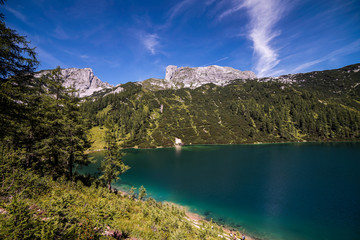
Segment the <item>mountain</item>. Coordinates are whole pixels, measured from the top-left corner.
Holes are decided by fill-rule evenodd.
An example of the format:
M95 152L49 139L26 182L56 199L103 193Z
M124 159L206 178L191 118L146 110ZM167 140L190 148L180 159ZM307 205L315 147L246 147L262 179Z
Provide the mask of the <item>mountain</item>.
M217 85L223 86L230 83L232 80L239 79L243 80L256 78L256 75L250 71L244 71L244 72L228 67L213 66L192 68L188 67L178 67L170 65L166 69L165 79L151 78L137 83L150 90L172 89L189 88L193 89L209 83L213 83ZM93 95L106 95L121 92L123 89L120 84L116 85L115 87L105 82L102 82L99 78L95 76L91 68L77 69L79 68L68 68L66 69L61 69L61 73L63 77L65 87L72 87L79 92L79 97L85 97ZM50 72L51 71L44 70L34 76L39 77Z
M360 64L357 64L338 69L280 76L281 77L229 81L222 86L211 83L205 84L195 88L180 88L176 87L159 90L151 90L142 83L128 83L121 85L123 91L116 94L103 95L99 94L92 97L81 105L83 113L92 123L92 132L98 136L105 130L105 123L112 122L116 130L119 142L125 147L148 147L173 146L177 137L185 144L234 144L262 142L335 141L360 140ZM181 75L176 67L174 72L168 71L168 77L159 82L169 82ZM194 72L191 68L184 71Z
M248 71L242 71L229 67L223 67L214 65L206 67L196 67L192 68L188 67L178 67L173 65L169 65L166 69L166 74L164 79L151 78L139 83L146 88L152 90L168 89L172 89L189 88L194 89L201 86L205 84L212 83L216 85L223 86L229 84L232 80L239 79L244 80L251 79L255 79L256 77L255 73Z
M277 77L267 77L258 79L254 73L250 71L242 71L229 67L214 66L192 68L188 67L179 67L171 65L166 68L165 79L151 78L137 83L146 89L154 91L169 89L176 89L187 88L194 89L206 84L212 83L218 86L225 86L235 81L240 81L242 82L255 80L261 82L277 82L291 85L296 84L300 86L314 88L320 88L323 90L330 87L329 83L333 86L342 87L349 91L353 91L359 84L352 75L360 72L360 64L353 64L340 69L321 71L317 71L308 73L290 74ZM77 69L79 68L70 68L66 69L60 69L64 79L64 87L72 87L78 91L79 97L96 96L102 96L110 94L118 93L124 90L121 83L115 86L115 87L105 82L102 82L99 78L95 76L91 68ZM46 70L34 75L37 77L50 72ZM327 81L332 78L336 79L336 81Z
M239 79L243 80L256 78L256 75L250 71L241 71L228 67L215 66L190 68L190 67L178 67L170 65L166 69L165 79L151 78L137 83L150 90L172 89L189 88L193 89L209 83L213 83L217 85L222 86L229 84L232 80ZM123 91L122 84L120 84L115 87L105 82L102 82L99 78L95 76L91 68L77 69L79 68L68 68L66 69L61 69L61 73L63 77L65 87L71 87L78 91L79 97L85 97L93 95L106 95ZM51 71L44 70L34 76L39 77L50 72Z
M164 79L149 79L142 82L120 84L114 87L109 84L101 82L93 73L91 69L61 69L66 86L72 86L79 90L81 97L88 96L81 106L83 114L92 122L94 136L100 136L105 130L105 123L113 122L119 141L124 147L154 147L174 145L176 137L186 144L220 144L266 142L360 140L360 63L337 69L285 75L277 77L257 78L254 73L247 71L243 72L232 68L215 66L195 68L168 66Z
M78 91L79 97L84 97L89 96L98 91L106 89L111 89L113 86L106 82L102 82L99 78L95 76L91 68L77 69L79 68L69 68L65 69L61 69L61 73L63 77L64 81L64 87L71 87ZM51 71L42 71L34 76L39 77L50 72Z

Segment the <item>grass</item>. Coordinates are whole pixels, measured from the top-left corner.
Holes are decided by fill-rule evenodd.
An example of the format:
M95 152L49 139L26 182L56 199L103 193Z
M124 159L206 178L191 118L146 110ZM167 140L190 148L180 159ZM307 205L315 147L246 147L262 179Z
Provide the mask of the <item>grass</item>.
M115 233L119 239L221 239L225 234L222 228L214 223L198 220L192 220L187 217L184 209L169 203L157 202L151 198L143 201L121 193L116 194L109 191L95 180L91 186L85 186L81 181L73 182L59 179L55 181L48 177L36 177L36 184L30 186L27 192L36 192L36 194L25 194L21 193L11 197L1 197L0 202L0 239L113 239ZM27 221L16 223L19 216ZM38 191L40 186L42 190Z
M101 127L98 126L94 127L89 130L89 134L88 136L90 141L92 142L91 146L88 151L92 151L97 150L104 149L106 144L105 143L105 133L107 129L105 127Z

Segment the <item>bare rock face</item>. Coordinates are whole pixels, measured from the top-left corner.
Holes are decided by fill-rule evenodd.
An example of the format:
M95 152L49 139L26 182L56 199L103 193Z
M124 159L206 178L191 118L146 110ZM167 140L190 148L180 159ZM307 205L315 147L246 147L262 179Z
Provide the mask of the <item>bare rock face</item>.
M239 79L244 80L251 79L255 79L256 77L255 73L248 71L242 71L229 67L223 67L214 65L206 67L197 67L193 68L187 67L182 67L178 68L177 66L171 65L166 68L166 73L164 81L159 79L156 81L146 82L147 85L155 85L159 88L164 89L172 88L171 89L189 88L193 89L201 86L205 84L212 83L216 85L223 86L229 84L233 80Z
M78 97L84 97L92 95L94 92L102 90L108 88L112 88L113 86L106 82L102 82L99 78L95 76L91 68L77 69L79 68L70 68L66 69L61 69L61 73L63 77L64 81L63 86L66 87L71 87L78 91ZM39 77L42 75L49 73L49 71L44 71L34 76Z
M105 82L102 82L99 78L94 75L92 69L88 68L81 69L73 68L69 68L67 69L62 69L61 72L64 77L65 83L64 81L64 86L67 87L72 87L77 90L78 90L79 96L79 97L83 97L88 96L94 93L94 92L113 87L113 86Z
M177 67L178 66L170 65L168 67L167 65L165 79L166 81L170 81L173 78L175 71L176 73Z

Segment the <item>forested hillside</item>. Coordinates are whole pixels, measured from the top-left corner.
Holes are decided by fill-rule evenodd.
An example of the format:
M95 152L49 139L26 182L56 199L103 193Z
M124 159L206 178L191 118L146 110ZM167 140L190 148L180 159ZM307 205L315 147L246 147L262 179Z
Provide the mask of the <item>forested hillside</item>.
M360 80L359 63L342 69L302 74L281 77L291 78L292 84L282 82L277 79L239 81L235 81L224 87L208 84L195 89L163 90L153 91L142 88L138 83L129 83L122 85L124 92L102 96L101 94L90 99L82 104L81 108L86 117L98 131L104 131L107 126L115 126L118 141L125 147L147 147L170 146L174 145L175 137L180 138L186 144L227 144L265 142L320 141L358 140L360 136Z

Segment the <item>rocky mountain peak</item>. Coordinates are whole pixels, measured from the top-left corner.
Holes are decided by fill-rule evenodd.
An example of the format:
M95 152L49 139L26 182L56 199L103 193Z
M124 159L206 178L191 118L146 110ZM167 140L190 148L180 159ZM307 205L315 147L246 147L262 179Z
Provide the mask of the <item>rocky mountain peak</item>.
M91 68L77 69L79 68L68 68L66 69L61 69L61 74L64 80L64 87L71 87L78 91L79 97L84 97L92 95L94 92L102 90L108 88L112 88L113 86L106 82L102 82L99 78L95 76ZM39 77L42 75L49 73L49 71L43 71L38 74L34 76Z
M166 81L170 81L177 69L177 66L173 65L169 65L168 67L167 65L165 79Z
M223 86L229 84L231 80L239 79L243 80L256 78L255 72L247 71L242 71L229 67L223 67L215 65L204 67L196 67L192 68L188 67L178 67L173 65L169 65L166 69L166 73L164 81L167 86L163 86L166 88L196 88L201 86L205 84L212 83L216 85Z

